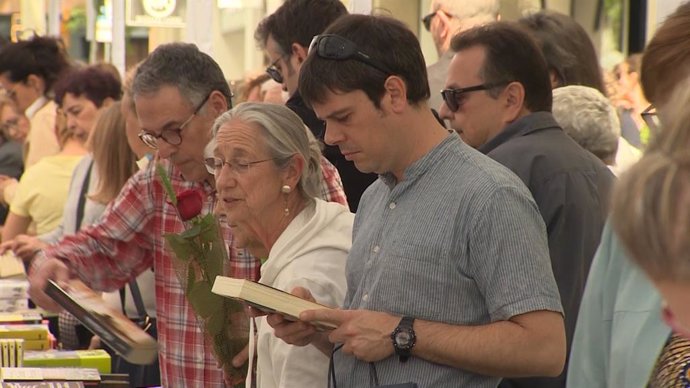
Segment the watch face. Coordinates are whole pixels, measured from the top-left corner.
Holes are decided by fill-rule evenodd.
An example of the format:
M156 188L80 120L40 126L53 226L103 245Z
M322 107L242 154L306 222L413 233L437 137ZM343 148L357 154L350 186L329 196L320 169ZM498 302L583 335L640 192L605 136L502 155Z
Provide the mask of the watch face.
M412 337L410 333L406 331L398 331L400 332L396 333L395 340L398 346L403 347L409 346L409 345L411 341Z

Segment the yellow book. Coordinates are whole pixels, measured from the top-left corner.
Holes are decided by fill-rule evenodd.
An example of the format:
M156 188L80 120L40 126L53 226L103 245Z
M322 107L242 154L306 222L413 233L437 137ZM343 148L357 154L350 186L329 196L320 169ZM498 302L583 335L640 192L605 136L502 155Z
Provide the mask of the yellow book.
M43 319L42 314L34 310L29 309L29 310L10 312L4 313L0 313L0 323L10 323L15 324L23 323L27 324L34 323L40 323Z
M1 339L0 341L0 345L2 348L2 367L9 367L9 343L10 339Z
M69 367L96 368L100 373L105 374L111 373L111 357L105 350L99 349L94 350L83 350L67 351L59 350L37 351L24 351L23 366L28 367Z
M17 367L22 367L23 365L24 346L24 342L26 342L22 339L16 339L16 347Z
M43 324L16 324L4 325L0 324L0 338L21 338L27 340L48 340L49 336L49 330L47 325Z
M26 350L49 350L51 347L50 340L48 339L37 339L35 340L22 340L23 342L23 349Z
M8 361L9 367L15 367L17 366L16 359L16 349L15 342L16 344L16 339L9 339L7 340L8 344Z

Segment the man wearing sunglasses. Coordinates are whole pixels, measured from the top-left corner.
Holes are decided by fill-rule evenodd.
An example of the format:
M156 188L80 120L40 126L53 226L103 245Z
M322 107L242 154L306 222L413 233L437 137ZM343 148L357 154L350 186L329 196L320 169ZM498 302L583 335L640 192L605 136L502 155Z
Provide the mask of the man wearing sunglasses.
M308 54L308 48L313 37L323 32L327 26L348 12L340 0L287 0L272 14L262 20L255 32L255 39L265 52L271 63L265 71L291 95L285 105L298 114L317 139L323 143L324 135L324 122L316 117L312 109L305 104L297 88L301 67ZM362 192L376 179L376 174L366 174L358 171L353 163L345 159L335 146L325 145L322 153L338 170L351 212L356 212Z
M499 0L432 0L430 6L430 12L422 18L423 26L431 35L438 54L438 61L428 66L427 70L431 95L428 106L438 111L442 103L441 97L438 92L444 87L448 69L453 53L450 49L450 42L453 36L470 28L497 20L499 8Z
M267 317L277 336L290 344L316 346L327 354L333 353L333 377L339 387L403 384L407 387L496 387L501 376L558 375L565 359L565 342L559 295L549 264L545 227L525 185L507 169L462 143L456 133L450 133L437 121L428 106L429 90L423 56L416 36L399 21L382 16L348 15L337 20L315 40L300 73L299 90L319 118L326 121L325 142L335 146L362 171L381 174L363 195L355 221L352 248L348 257L346 300L342 310L311 310L300 315L301 322L291 322L276 314ZM332 331L318 332L308 321L328 322L338 328ZM294 289L293 293L309 299L306 289Z
M552 92L546 63L538 47L528 34L514 23L498 22L469 30L455 37L451 46L455 53L450 65L446 86L442 93L444 100L440 113L460 135L464 142L506 166L519 176L531 191L547 227L551 262L565 312L566 334L570 345L589 267L599 242L606 216L609 193L614 179L609 169L596 157L579 146L558 125L551 112ZM565 373L555 379L510 380L502 383L502 387L564 387Z

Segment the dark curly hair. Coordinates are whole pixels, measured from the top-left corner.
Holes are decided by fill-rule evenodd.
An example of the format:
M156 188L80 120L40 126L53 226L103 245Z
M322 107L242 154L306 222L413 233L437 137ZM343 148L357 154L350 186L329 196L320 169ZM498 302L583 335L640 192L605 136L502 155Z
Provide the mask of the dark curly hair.
M115 100L120 100L122 93L122 89L120 81L110 72L98 66L90 66L73 70L60 79L55 86L55 100L57 104L61 106L65 95L69 93L75 96L81 96L85 97L95 104L97 107L101 107L104 101L108 98Z
M44 94L50 94L55 83L59 78L70 66L68 58L61 41L55 38L35 36L29 40L12 43L5 45L0 52L0 74L6 74L12 82L25 82L31 74L35 75L43 79L45 86Z

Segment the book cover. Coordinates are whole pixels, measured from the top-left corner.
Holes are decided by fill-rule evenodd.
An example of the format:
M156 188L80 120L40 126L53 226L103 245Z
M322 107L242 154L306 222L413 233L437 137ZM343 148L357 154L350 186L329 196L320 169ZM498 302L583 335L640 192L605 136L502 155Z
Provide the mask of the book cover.
M49 330L47 324L0 324L0 338L21 338L27 340L48 340L49 336Z
M0 278L26 278L26 274L23 262L13 252L8 250L4 254L0 255Z
M4 367L9 367L9 343L10 339L1 339L0 342L1 352L2 352L0 357L1 359L1 366Z
M17 367L17 356L15 342L16 344L16 339L7 339L8 345L9 360L8 365L10 367Z
M251 306L268 313L278 313L283 315L292 320L298 320L300 313L307 310L322 309L329 309L331 308L314 302L305 300L281 290L259 283L244 279L233 278L222 276L217 276L213 284L212 292L219 295L244 301ZM318 327L322 329L334 329L336 326L326 322L312 322Z
M105 304L101 296L76 279L71 279L64 290L53 281L49 281L44 291L66 310L72 314L87 328L100 337L101 340L126 360L133 364L147 365L156 360L158 346L156 340L149 335L119 311Z
M41 323L43 318L40 312L30 309L26 310L11 312L0 312L0 323L24 324Z
M0 387L5 388L84 388L84 384L82 382L72 381L43 381L39 382L0 382Z
M90 368L39 368L33 367L11 368L8 367L0 369L0 374L5 382L32 381L57 380L68 381L97 382L101 380L100 374L96 369Z
M111 373L111 357L105 350L99 349L93 350L59 350L37 351L24 351L23 365L27 367L72 367L93 368L97 369L100 373Z
M51 349L51 343L49 339L39 339L37 340L22 340L24 350L32 350L36 351L47 350Z

